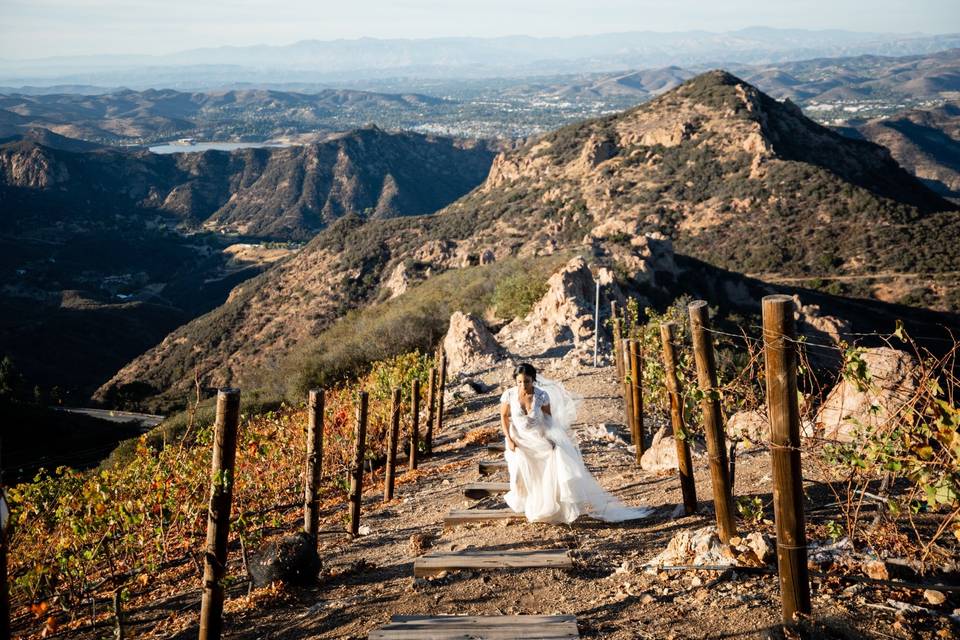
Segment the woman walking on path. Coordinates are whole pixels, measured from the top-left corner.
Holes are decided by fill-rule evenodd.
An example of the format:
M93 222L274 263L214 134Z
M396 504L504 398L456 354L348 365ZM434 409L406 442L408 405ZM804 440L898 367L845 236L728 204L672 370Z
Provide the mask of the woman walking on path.
M652 511L647 508L629 507L603 489L585 466L579 449L570 437L568 431L575 418L580 399L573 396L558 382L537 378L536 369L526 362L517 366L514 372L515 385L501 395L501 424L505 437L505 454L510 476L510 491L503 497L514 512L524 513L528 521L571 523L583 513L601 520L616 522L646 517Z

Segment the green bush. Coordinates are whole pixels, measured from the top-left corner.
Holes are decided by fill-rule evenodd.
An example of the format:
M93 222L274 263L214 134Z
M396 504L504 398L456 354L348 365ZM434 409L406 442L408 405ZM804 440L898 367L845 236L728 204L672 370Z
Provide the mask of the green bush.
M498 283L493 295L493 302L498 316L507 319L512 319L526 316L537 302L547 292L547 285L544 280L532 277L525 273L519 273L502 280Z

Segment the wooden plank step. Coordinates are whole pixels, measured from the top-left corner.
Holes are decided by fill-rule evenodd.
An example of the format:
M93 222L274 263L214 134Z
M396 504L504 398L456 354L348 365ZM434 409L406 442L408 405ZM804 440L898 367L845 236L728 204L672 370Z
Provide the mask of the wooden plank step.
M504 442L501 441L497 442L488 443L487 447L488 451L495 452L501 452L505 451L505 446Z
M414 577L435 575L444 571L463 570L477 570L507 568L548 568L571 569L573 565L567 549L551 549L549 550L509 550L503 551L469 550L454 552L432 552L416 558L414 562Z
M498 460L494 461L479 461L479 473L483 475L491 475L501 470L506 470L508 467L507 462L503 460Z
M407 616L393 615L389 624L370 632L367 639L374 640L579 640L576 617L571 615L550 616L534 615L504 616Z
M525 520L524 514L515 512L510 509L468 509L466 510L451 510L445 517L443 522L444 526L450 526L477 522L511 520Z
M463 494L467 497L473 499L479 499L494 495L506 493L510 490L510 486L509 482L480 482L476 483L470 483L463 486Z

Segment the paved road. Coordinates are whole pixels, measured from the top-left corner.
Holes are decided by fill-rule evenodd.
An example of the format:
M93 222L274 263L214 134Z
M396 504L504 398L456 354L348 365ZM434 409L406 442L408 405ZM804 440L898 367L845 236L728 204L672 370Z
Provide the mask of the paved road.
M122 411L87 408L57 407L53 407L53 409L70 413L80 414L103 420L120 423L137 422L145 431L151 429L164 420L166 416Z

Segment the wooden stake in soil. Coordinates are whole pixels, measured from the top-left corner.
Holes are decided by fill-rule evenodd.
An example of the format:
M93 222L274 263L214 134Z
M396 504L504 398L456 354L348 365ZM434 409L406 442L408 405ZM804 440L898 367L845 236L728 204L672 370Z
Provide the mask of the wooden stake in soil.
M444 416L444 399L447 377L447 357L442 347L439 354L440 365L439 376L439 382L437 410L437 433L442 433Z
M697 501L692 462L683 415L683 404L680 386L676 371L677 367L677 358L675 345L676 333L676 325L672 323L663 323L660 327L666 385L670 401L671 425L676 445L678 460L678 468L685 514L689 515L695 513L697 509Z
M428 397L427 422L425 441L425 455L432 456L432 444L434 428L434 423L436 414L435 409L436 401L437 379L438 373L436 367L431 367L429 376Z
M113 606L115 619L114 640L124 640L125 636L124 617L122 606L122 589L115 589L113 596Z
M10 604L9 597L8 558L9 525L11 520L11 516L6 498L6 492L3 474L2 457L0 457L0 638L11 638Z
M610 301L611 313L611 320L613 356L616 368L618 381L623 379L623 364L621 346L622 348L621 335L620 318L618 317L616 301Z
M717 389L716 362L710 328L707 305L705 301L699 300L691 303L688 308L699 386L702 397L701 403L709 457L716 515L718 527L718 534L722 542L728 543L730 538L736 535L731 488L729 483L727 458L724 432Z
M350 502L349 511L349 531L352 536L357 536L359 532L360 512L361 508L363 473L363 463L364 459L368 409L368 392L362 391L359 395L359 403L357 413L357 421L353 459L351 466Z
M638 339L630 340L630 349L629 353L631 385L633 418L636 432L636 463L640 464L642 455L645 450L642 390L642 368Z
M218 640L222 634L222 618L224 595L223 579L226 573L228 539L239 419L240 393L239 389L223 389L218 391L211 474L211 482L206 545L204 557L204 571L199 634L199 640Z
M318 493L322 469L323 447L323 422L325 398L323 389L315 389L309 391L308 404L308 422L306 438L306 452L304 504L304 531L316 540L318 532L319 513L318 508Z
M777 534L777 548L778 568L782 602L782 619L785 624L794 622L795 614L809 614L811 610L803 502L800 445L800 424L798 402L794 315L794 302L791 296L771 295L763 298L762 305L767 398L770 427L770 442L774 487L774 505Z
M396 387L393 391L391 414L391 423L390 430L388 434L387 455L386 467L384 485L384 502L392 500L394 493L397 444L399 436L399 430L401 410L401 389Z
M634 418L632 384L631 386L629 356L630 352L629 339L622 339L620 352L623 360L621 364L623 375L621 379L623 391L625 419L625 425L629 431L631 436L631 443L635 446L639 447L637 440L637 432Z
M419 379L414 379L412 383L411 398L411 424L410 441L409 464L409 470L416 470L418 465L419 431L420 390L420 383Z

